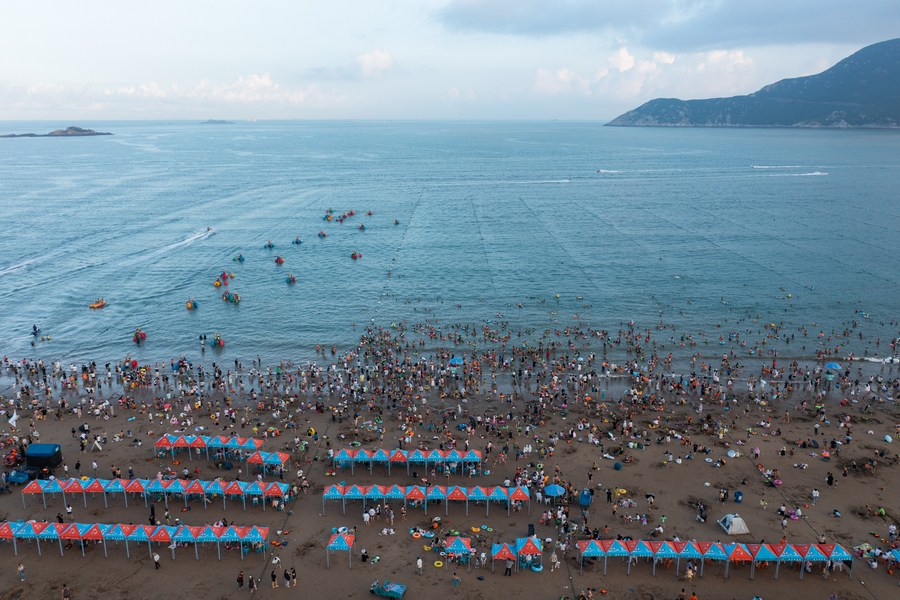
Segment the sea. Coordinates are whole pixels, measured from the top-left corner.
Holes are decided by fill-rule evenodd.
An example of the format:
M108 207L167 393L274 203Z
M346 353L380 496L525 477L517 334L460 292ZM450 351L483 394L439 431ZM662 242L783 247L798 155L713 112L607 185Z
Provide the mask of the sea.
M600 122L300 121L227 123L133 121L75 123L113 136L0 139L0 355L68 362L157 361L183 356L198 360L316 361L316 345L352 350L366 326L398 327L427 322L444 331L461 322L511 331L516 345L574 327L616 331L630 324L650 330L675 353L693 351L676 343L688 336L713 342L732 332L755 333L768 325L808 334L800 356L836 344L830 336L854 328L841 352L886 356L900 316L900 130L610 128ZM55 122L0 122L0 133L45 132L71 124ZM199 337L219 334L226 346L201 353ZM239 294L240 303L222 301L223 290ZM147 334L142 345L132 342L137 327ZM100 296L108 302L102 310L87 307ZM228 274L228 286L213 286L222 273Z

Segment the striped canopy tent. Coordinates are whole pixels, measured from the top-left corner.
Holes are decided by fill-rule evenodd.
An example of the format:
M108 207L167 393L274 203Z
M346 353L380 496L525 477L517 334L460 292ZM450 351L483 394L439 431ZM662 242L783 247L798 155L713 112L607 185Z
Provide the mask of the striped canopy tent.
M456 468L462 466L463 456L457 449L450 449L443 452L443 463L453 472L455 472Z
M87 508L86 492L84 490L83 481L79 479L69 479L61 481L61 485L64 491L73 495L77 493L82 493L83 499L84 507Z
M341 448L336 452L331 460L331 464L340 469L350 466L350 473L353 474L353 458L356 454L356 450L348 448Z
M145 507L149 505L148 497L146 493L146 486L150 484L150 480L142 479L134 479L125 484L125 490L126 494L139 494L145 499Z
M531 537L517 538L515 542L516 555L519 557L524 557L530 561L534 556L538 557L538 561L542 568L543 545L542 540L536 536L529 536Z
M167 491L170 484L170 480L156 479L152 479L146 487L146 492L150 494L160 495L167 509L168 507L168 495Z
M516 561L517 559L514 550L510 544L504 543L493 543L491 552L492 564L492 572L494 569L494 560L511 560Z
M730 562L749 562L753 563L754 557L749 551L745 544L739 543L723 543L723 549L727 557L725 573L725 578L727 579L729 571Z
M246 510L246 499L247 495L245 492L248 483L240 481L232 481L223 487L223 504L225 496L238 496L241 498L244 510Z
M487 502L489 494L489 490L481 486L473 486L466 489L468 501L480 502L481 501ZM489 512L489 505L488 510Z
M255 504L259 504L264 495L264 483L258 480L254 480L247 483L244 489L245 496L250 496ZM262 501L263 510L265 510L265 502Z
M173 537L173 540L177 543L193 543L195 550L195 560L199 560L197 536L202 528L198 526L180 526Z
M44 508L47 509L46 499L44 489L41 485L41 480L35 479L22 488L22 496L23 508L26 508L26 504L25 495L27 494L32 495L41 494Z
M333 484L328 486L327 485L323 493L323 498L322 502L323 510L323 515L325 511L325 500L335 500L339 499L343 500L343 488L339 485Z
M849 574L852 578L853 562L853 556L839 544L817 544L815 545L832 561L850 562ZM896 559L900 562L900 550L893 550Z
M407 486L404 498L404 505L408 501L422 501L427 515L427 503L424 502L426 495L426 490L424 486L412 485L414 486Z
M770 547L777 558L776 565L775 577L777 580L780 564L782 562L797 562L802 561L802 557L791 544L781 543L776 544L770 544Z
M353 500L363 500L363 507L365 508L366 504L365 499L365 494L366 490L365 486L356 485L355 483L344 487L343 492L343 497L344 501L348 499ZM344 503L344 514L346 514L345 509L345 502Z
M150 536L155 530L155 526L145 525L137 525L131 532L126 535L126 540L130 541L134 541L138 543L143 542L147 543L148 549L148 554L152 559L152 547L150 541Z
M264 467L271 467L276 466L282 468L286 468L290 463L290 456L288 452L275 451L277 452L266 453L262 453L264 457Z
M678 557L678 553L671 545L669 541L647 541L646 544L652 553L654 559L653 562L653 569L652 574L655 575L656 566L659 561Z
M56 522L51 524L51 528L55 530L56 533L55 538L58 542L60 551L60 555L63 556L63 547L61 535L67 529L73 525L70 523L60 523Z
M387 500L404 500L405 498L406 491L405 487L397 485L392 485L389 487L385 486L384 497Z
M813 562L826 562L830 559L814 544L794 544L793 547L800 555L804 561ZM805 569L801 568L800 579L803 579Z
M358 449L355 453L353 460L353 464L359 464L368 465L370 474L372 473L372 454L369 450L363 449Z
M463 457L462 462L466 464L475 464L480 465L482 462L482 455L480 451L474 450L469 450L465 452Z
M331 536L327 545L326 546L326 565L330 568L330 552L335 551L346 551L348 554L348 564L351 569L352 567L352 550L355 540L355 535L348 533L338 533Z
M235 437L230 437L224 442L222 447L227 450L241 450L242 444L246 442L247 438Z
M402 449L395 449L390 452L389 456L388 469L388 474L390 475L391 466L395 464L407 464L407 473L409 473L409 469L408 452Z
M376 464L383 465L387 466L390 475L390 457L387 451L383 449L377 449L371 452L370 463L370 475L372 465Z
M58 531L58 537L60 540L73 541L80 541L83 558L85 555L85 551L80 529L79 524L73 523L61 531Z
M175 442L178 438L178 436L167 434L163 434L154 444L154 453L159 449L169 450L172 460L175 461ZM163 457L164 454L160 453Z
M427 466L427 459L424 452L419 449L413 449L408 452L408 466L407 471L409 475L409 467L413 465L421 464Z
M604 562L604 577L607 572L607 561L609 556L618 557L628 557L628 549L618 540L599 540L598 542L603 552Z
M150 535L150 541L156 543L162 543L169 544L173 561L175 558L175 550L176 544L173 543L173 538L177 531L178 527L163 525L159 525Z
M207 438L207 448L217 450L226 448L225 444L230 438L226 436L211 436Z
M426 452L425 457L426 458L425 465L427 469L428 464L431 463L436 466L443 463L444 459L444 455L442 451L438 449L434 449Z
M591 539L589 540L581 540L576 542L576 547L579 553L580 559L580 573L583 573L584 558L598 558L605 555L604 551L600 545L598 540Z
M429 502L437 502L444 501L445 505L445 515L449 514L448 511L448 504L446 487L434 485L428 487L426 492L425 507L425 512L427 515L427 506Z
M630 574L630 568L633 561L630 559L645 558L649 558L653 557L653 552L643 541L637 540L624 540L623 544L629 552L629 559L628 563L627 574Z
M246 457L245 462L246 470L249 475L249 466L252 464L263 466L265 458L263 455L266 453L256 450Z
M366 488L364 496L367 501L379 502L383 502L385 498L385 492L386 486L378 485L371 485Z
M529 487L518 486L509 489L509 501L528 502L528 513L530 516L531 510L531 499ZM509 503L508 505L508 514L509 512Z
M700 571L700 576L703 577L704 566L705 560L727 561L727 557L721 544L717 542L695 542L701 554Z
M104 556L108 558L105 533L112 525L100 524L82 524L76 523L79 532L82 545L83 553L84 555L84 541L102 541L104 550Z
M35 539L38 540L38 546L39 554L41 556L39 540L59 540L59 530L53 526L60 523L49 523L49 522L40 528L35 528L36 534ZM61 553L62 549L60 545Z
M471 559L472 554L471 539L467 537L451 536L446 538L445 543L445 551L448 556L455 556L459 558L461 562L464 561L471 570Z
M447 501L464 501L466 504L466 515L468 515L468 501L469 497L467 493L466 494L466 489L459 486L449 486L447 489Z
M105 538L116 542L125 541L126 555L130 559L130 552L128 542L129 537L135 530L138 526L130 524L115 524L107 531L105 536Z
M206 482L204 489L205 494L213 497L221 496L223 501L223 510L227 508L226 503L226 499L224 491L225 487L224 482L219 478Z
M501 486L493 486L486 489L486 491L488 496L486 504L486 515L489 515L489 507L491 501L506 504L509 515L510 509L510 490Z
M186 436L186 440L188 441L188 447L192 450L197 450L199 456L199 450L201 449L205 450L206 459L209 460L208 444L209 436L199 436ZM194 452L189 452L189 459L192 460L191 456Z
M127 494L125 493L127 484L130 480L118 478L102 481L106 493L121 493L124 499L125 506L127 509L128 503Z
M751 573L750 578L753 579L755 572L755 564L758 562L763 562L776 561L778 557L776 555L768 544L748 544L745 545L748 552L752 558L751 567Z
M179 479L175 479L173 480L169 480L166 489L166 493L175 496L179 495L183 498L186 508L188 505L187 494L185 493L186 487L189 483L189 480Z

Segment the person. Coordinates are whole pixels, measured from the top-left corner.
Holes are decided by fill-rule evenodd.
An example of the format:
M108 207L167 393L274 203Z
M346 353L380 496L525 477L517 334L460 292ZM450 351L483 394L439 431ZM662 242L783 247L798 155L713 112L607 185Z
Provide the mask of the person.
M71 598L71 593L69 589L65 583L64 583L61 590L61 598L64 600L70 600Z
M560 566L560 562L557 554L555 548L552 553L550 558L551 566L551 572L556 570Z
M511 576L512 572L512 568L514 564L512 560L508 558L505 562L505 567L504 576Z
M252 575L251 575L249 576L248 577L248 588L251 595L255 593L257 585Z
M155 565L155 569L160 569L161 567L160 562L160 558L158 554L159 553L154 553L152 557L153 560Z
M368 562L369 557L366 549L364 547L361 552L361 561L364 563Z
M271 586L274 590L274 588L278 588L278 580L277 575L274 569L271 572Z
M815 505L820 495L819 489L815 488L814 487L811 493L811 502L814 506Z
M416 560L416 573L421 576L423 569L423 561L421 557L422 556L418 556Z
M291 575L289 570L285 569L283 573L284 583L285 587L288 588L291 586Z
M697 596L695 591L692 591L692 592L688 600L699 600L698 596Z
M687 598L686 593L684 588L682 588L681 591L677 597L677 600L687 600Z
M24 564L20 562L17 567L17 571L18 577L20 581L25 581L26 577L25 568Z
M298 578L297 573L294 567L293 566L290 570L291 578L291 587L296 587L298 584Z
M242 569L238 574L237 579L237 585L239 590L242 590L244 586L244 573Z

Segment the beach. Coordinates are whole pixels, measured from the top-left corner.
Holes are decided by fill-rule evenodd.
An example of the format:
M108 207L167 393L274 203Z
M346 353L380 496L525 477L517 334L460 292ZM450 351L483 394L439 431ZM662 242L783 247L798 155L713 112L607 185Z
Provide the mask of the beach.
M54 471L56 477L255 480L256 471L236 459L230 471L200 451L153 448L164 434L257 437L264 452L286 452L290 460L282 472L267 472L263 480L287 483L299 492L281 509L211 497L209 503L172 499L155 502L155 519L161 526L227 524L269 527L269 547L264 552L217 549L215 544L185 545L131 543L128 558L122 543L89 544L82 559L78 542L60 554L56 541L42 541L41 557L33 540L3 545L5 598L58 597L65 582L75 598L243 596L236 582L239 571L261 582L254 595L272 598L291 593L364 598L373 580L405 583L408 599L443 593L464 598L677 598L682 589L701 598L778 598L797 593L812 598L884 598L896 593L898 580L880 559L874 570L862 559L823 571L824 562L813 562L801 580L801 562L766 564L732 563L704 561L703 576L685 577L686 561L661 560L654 570L650 559L607 558L581 562L576 542L593 538L741 543L839 544L849 552L863 543L889 550L889 527L900 515L893 489L900 478L895 438L900 417L897 407L898 365L889 360L878 363L827 354L794 360L708 353L675 360L653 350L652 333L631 323L580 348L582 331L558 331L553 343L506 344L506 331L462 324L432 352L419 351L435 332L426 322L399 329L369 327L352 350L321 348L321 361L303 366L236 361L134 363L77 366L4 362L6 397L3 440L61 444L64 465ZM149 524L151 510L139 495L106 494L66 495L73 512L68 516L61 494L23 495L15 484L0 500L3 520ZM434 501L425 509L397 500L366 502L379 513L364 521L361 500L323 501L323 491L333 486L527 487L531 502L486 504ZM395 466L356 464L352 470L332 461L337 452L361 450L481 451L483 461L475 474L463 467L446 474L433 466ZM504 577L505 561L490 562L491 545L526 537L531 525L543 545L541 573L525 568ZM452 534L470 538L476 560L485 551L486 565L453 564L409 531L434 531L437 540ZM324 550L334 530L345 527L356 535L351 553ZM737 512L751 533L729 537L716 521ZM565 491L550 505L537 501L537 494L555 483ZM294 568L298 586L287 592L282 571ZM578 497L585 488L594 492L584 512ZM14 411L19 416L14 432L6 420ZM484 340L480 350L471 349L471 336ZM17 562L25 566L25 581L17 579Z

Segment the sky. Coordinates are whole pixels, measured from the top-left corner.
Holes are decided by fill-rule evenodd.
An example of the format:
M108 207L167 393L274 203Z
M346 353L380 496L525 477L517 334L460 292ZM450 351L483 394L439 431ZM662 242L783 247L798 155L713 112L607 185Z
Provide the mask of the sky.
M864 46L899 36L900 0L604 0L238 0L2 0L0 6L0 121L71 119L440 119L607 120L657 97L704 98L747 94L777 80L819 73Z

